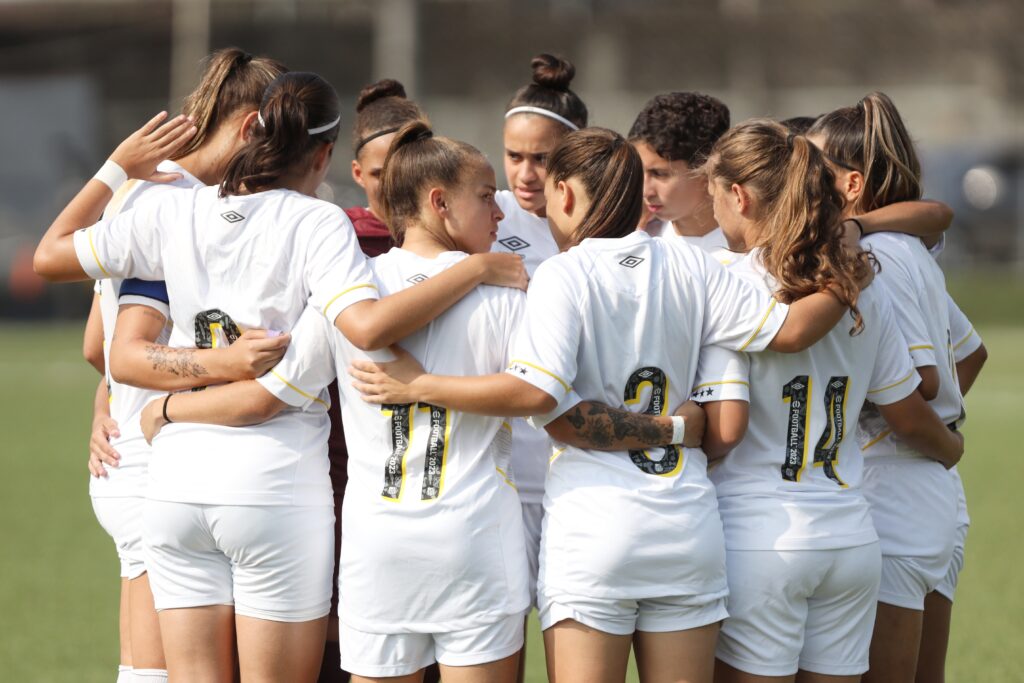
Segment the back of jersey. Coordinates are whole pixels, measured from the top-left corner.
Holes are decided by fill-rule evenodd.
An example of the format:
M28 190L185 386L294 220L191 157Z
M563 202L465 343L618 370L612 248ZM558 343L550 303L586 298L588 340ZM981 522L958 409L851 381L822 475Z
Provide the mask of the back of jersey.
M919 238L898 233L877 233L864 238L864 243L870 247L882 269L874 281L891 301L897 323L916 367L935 366L939 376L939 388L937 396L929 402L942 421L948 424L958 421L963 413L963 403L956 371L950 332L948 304L944 276L941 269ZM865 457L924 457L894 436L876 409L870 407L861 414L859 438Z
M341 617L356 628L373 632L399 624L412 631L441 632L459 630L483 623L498 614L514 614L528 606L524 539L516 490L507 476L511 439L511 429L503 418L475 415L428 404L374 406L364 402L349 382L341 381L342 412L349 455L349 477L344 504L341 570ZM401 340L400 345L432 373L442 375L481 375L499 372L507 365L509 340L521 316L525 295L514 289L479 286L421 330ZM453 251L430 259L396 248L370 262L382 294L395 293L441 272L467 256ZM339 377L344 377L350 360L367 357L338 334L333 335Z
M844 548L876 541L868 506L859 490L864 462L855 436L856 420L866 399L888 404L913 392L917 381L888 302L878 288L870 287L862 293L857 304L864 319L864 330L851 336L852 319L848 316L812 347L800 353L786 354L769 351L746 355L750 385L750 416L746 438L712 470L729 549L785 550ZM731 270L770 293L774 288L753 251Z
M785 318L766 295L760 295L701 251L681 241L670 242L637 232L620 239L592 239L542 264L529 288L526 319L517 339L509 372L561 399L572 388L581 398L652 415L666 415L687 399L696 373L699 348L709 340L738 348L749 342L763 348ZM703 453L673 445L645 450L602 452L566 447L552 457L545 492L545 523L539 584L547 591L608 597L636 598L683 594L689 591L712 592L723 588L721 528ZM543 559L550 548L583 548L571 566L558 566Z

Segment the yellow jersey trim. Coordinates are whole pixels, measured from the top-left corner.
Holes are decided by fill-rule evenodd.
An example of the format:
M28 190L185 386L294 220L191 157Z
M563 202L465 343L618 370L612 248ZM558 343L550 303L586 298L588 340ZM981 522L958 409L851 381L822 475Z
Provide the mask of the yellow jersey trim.
M270 373L295 392L304 397L322 405L326 408L329 408L328 404L319 398L308 393L302 390L289 382L283 377L275 371L271 369Z
M93 228L91 227L86 229L86 232L92 254L96 263L102 272L107 278L111 277L109 273L101 262L94 244L92 234Z
M970 340L972 336L974 336L976 332L974 328L972 327L966 336L959 342L953 346L954 352L960 348Z
M867 450L888 436L892 433L892 429L885 429L876 437L870 441L860 449L863 451Z
M500 468L495 467L496 471L500 474L505 483L518 492L518 487L512 482L505 471Z
M543 373L558 381L565 390L567 392L571 391L571 386L561 378L555 374L541 367L526 361L515 359L510 362L510 366L516 363L520 363Z
M934 346L929 344L924 344L922 345L918 345L910 346L909 349L910 351L921 350L934 350Z
M738 380L722 380L724 381L712 382L708 382L700 384L694 387L691 391L692 392L705 387L712 386L732 384L737 384L744 385L748 387L750 386L748 381Z
M362 288L368 288L378 290L378 286L371 284L360 284L344 290L329 300L323 308L324 312L326 312L334 302L343 296L355 290Z
M878 393L893 388L902 384L909 380L913 377L916 372L916 369L910 372L907 376L894 383L878 389L870 390L866 393Z
M745 350L759 334L766 322L770 314L778 302L773 298L771 303L768 308L756 329L738 350L741 351Z
M555 461L566 449L562 447L561 449L557 449L549 459L549 465Z

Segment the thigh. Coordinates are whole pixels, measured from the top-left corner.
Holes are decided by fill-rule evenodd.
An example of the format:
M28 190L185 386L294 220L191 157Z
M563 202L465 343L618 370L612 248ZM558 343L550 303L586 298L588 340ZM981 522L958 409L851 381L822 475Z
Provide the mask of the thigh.
M131 642L133 666L138 669L165 669L166 665L164 656L158 617L154 604L148 574L144 574L130 581L131 603Z
M169 680L193 683L233 683L235 668L234 654L235 650L233 609L227 605L210 606L161 610L159 617Z
M937 591L933 591L925 598L919 654L915 679L916 683L943 683L953 604L947 597Z
M513 654L498 660L485 663L465 666L454 666L440 665L441 677L444 683L515 683L518 672L519 652Z
M645 683L711 683L714 670L714 653L720 625L716 623L680 631L666 632L655 632L637 631L633 640L640 679Z
M308 622L327 617L330 609L334 560L333 509L329 507L251 506L217 506L208 513L218 546L232 561L233 600L236 615L274 622Z
M803 643L809 598L827 571L814 551L728 551L727 556L727 570L729 587L728 616L723 622L715 656L729 668L766 678L789 677L797 672Z
M554 683L621 683L625 680L632 635L615 635L601 631L567 618L544 630L544 636L549 682Z
M818 552L824 557L831 557L831 569L808 601L808 612L799 666L801 671L835 677L858 676L868 670L869 652L877 604L881 557L878 543L863 546Z
M322 660L327 624L327 617L301 622L280 622L237 615L235 622L241 678L244 683L314 683L318 676Z
M716 659L714 669L714 683L791 683L795 680L796 674L781 676L766 676L745 672L726 663L720 659Z
M867 683L910 683L914 681L921 637L922 619L923 612L879 602L877 609L873 635L870 648L870 668L861 680Z

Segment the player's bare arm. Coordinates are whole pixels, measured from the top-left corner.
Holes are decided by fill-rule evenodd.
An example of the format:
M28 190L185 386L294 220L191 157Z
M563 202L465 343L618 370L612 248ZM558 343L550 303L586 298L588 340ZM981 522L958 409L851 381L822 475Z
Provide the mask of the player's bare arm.
M647 415L613 407L597 402L583 401L546 426L549 435L560 442L576 447L595 450L618 450L648 448L672 443L673 433L672 417ZM687 401L674 413L685 418L685 429L684 446L694 448L701 447L704 432L705 418L704 411L697 402Z

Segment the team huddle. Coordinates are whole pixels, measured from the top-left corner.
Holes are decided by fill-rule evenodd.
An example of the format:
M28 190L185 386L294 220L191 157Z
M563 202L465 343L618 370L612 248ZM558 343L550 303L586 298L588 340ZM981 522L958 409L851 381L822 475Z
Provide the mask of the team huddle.
M503 134L506 191L486 157L472 145L434 133L426 115L393 79L375 83L361 92L352 133L352 177L366 192L368 205L344 210L318 198L344 119L336 92L323 78L230 48L213 54L179 117L159 115L125 140L54 222L36 249L35 269L50 281L96 280L85 346L99 372L90 450L90 492L97 518L116 543L122 578L119 682L383 680L481 683L522 681L525 616L536 607L552 682L624 681L631 650L643 682L941 681L953 599L969 520L956 464L963 453L964 396L987 358L981 340L948 294L936 256L953 215L944 204L922 199L920 167L910 136L891 100L881 93L817 117L732 123L725 103L697 92L662 93L644 105L627 135L588 125L587 107L569 87L575 71L568 61L545 53L532 60L533 79L506 106Z

